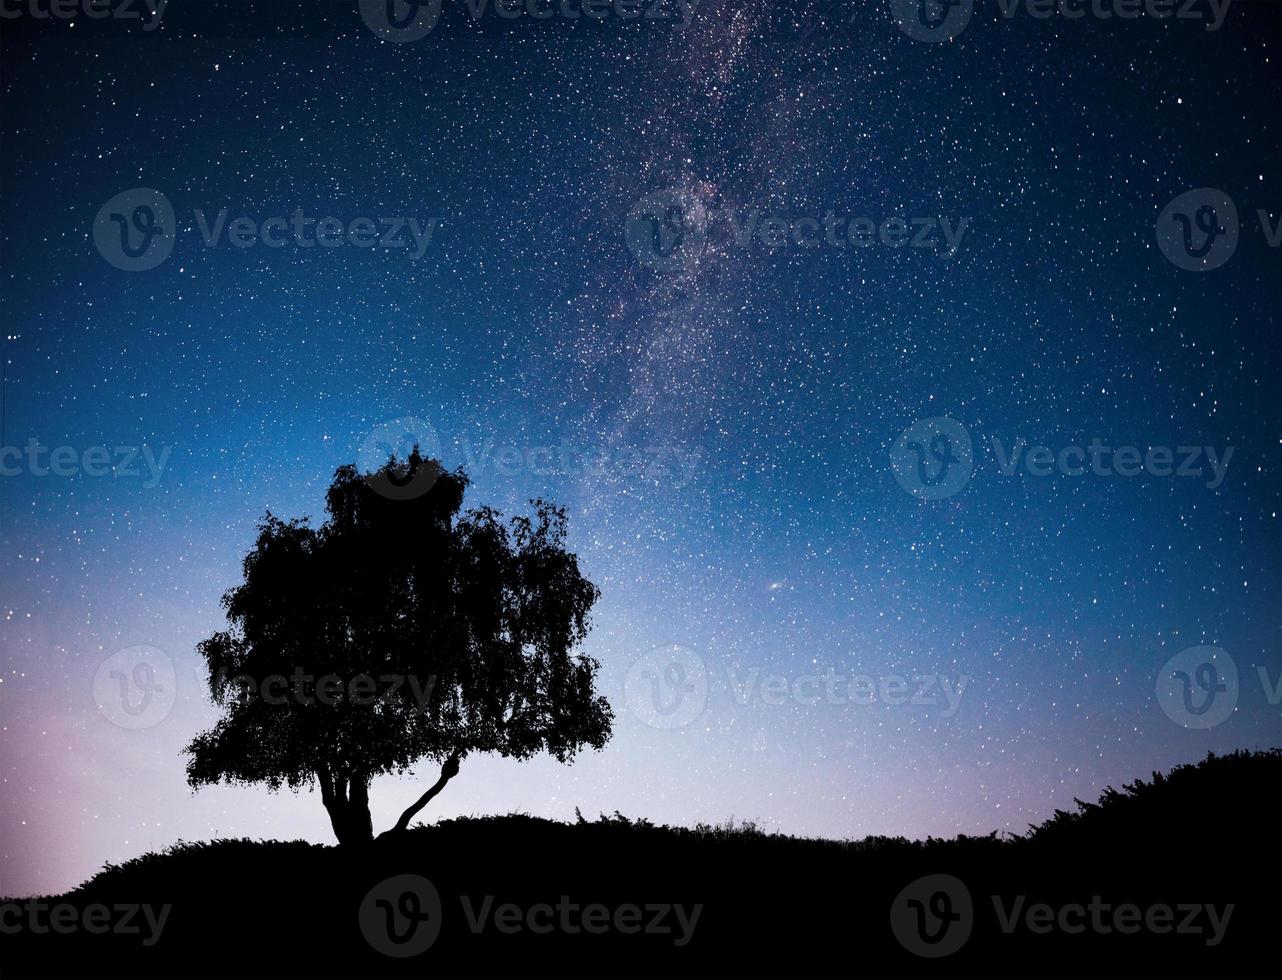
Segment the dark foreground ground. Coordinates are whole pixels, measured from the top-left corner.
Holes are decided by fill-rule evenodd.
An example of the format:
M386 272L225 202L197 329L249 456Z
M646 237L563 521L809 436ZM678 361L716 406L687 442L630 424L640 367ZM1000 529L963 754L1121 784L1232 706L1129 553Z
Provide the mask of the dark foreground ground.
M131 902L171 908L158 937L141 911L126 925L139 933L33 932L28 904L6 907L0 943L0 977L149 977L751 976L1272 977L1282 976L1282 751L1214 757L1132 785L1049 821L1022 837L916 841L881 838L845 843L762 835L749 828L680 830L609 818L568 826L522 816L448 821L355 852L308 844L227 840L183 846L108 868L75 892L45 902L72 906L65 921L100 903L118 925Z

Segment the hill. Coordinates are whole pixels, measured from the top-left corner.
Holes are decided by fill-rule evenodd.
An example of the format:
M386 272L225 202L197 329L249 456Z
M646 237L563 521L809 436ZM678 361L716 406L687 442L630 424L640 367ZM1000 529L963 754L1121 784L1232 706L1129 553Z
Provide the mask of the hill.
M230 840L184 844L105 869L75 892L43 900L46 932L34 931L30 902L5 906L0 971L5 978L64 976L176 977L549 976L1045 976L1278 977L1282 964L1282 750L1216 756L1126 785L1016 836L829 841L765 834L750 825L681 829L613 816L568 825L521 815L443 821L356 849L289 842ZM90 934L85 911L101 905L115 927L130 903L151 906L125 923L138 931ZM49 922L56 904L73 931L60 935Z

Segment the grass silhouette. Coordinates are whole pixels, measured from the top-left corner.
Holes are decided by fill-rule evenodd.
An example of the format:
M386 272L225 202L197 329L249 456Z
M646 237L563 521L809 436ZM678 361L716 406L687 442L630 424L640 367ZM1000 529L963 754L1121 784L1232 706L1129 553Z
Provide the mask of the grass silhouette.
M1131 783L1028 829L1028 833L914 841L888 836L845 842L765 833L751 823L666 827L616 814L564 824L522 814L445 820L357 848L243 839L180 844L103 870L78 889L48 901L74 905L145 903L172 906L159 941L147 947L137 935L37 934L26 928L0 935L0 976L241 977L479 976L1045 976L1278 977L1282 961L1282 749L1215 756ZM477 930L469 922L489 897L491 911L509 902L522 908L559 902L643 908L670 904L702 908L684 943L678 931L535 932L528 928L504 933L493 914ZM399 874L423 875L440 893L439 936L421 955L395 959L373 948L357 919L363 898L383 880ZM951 955L928 959L906 949L891 926L891 906L910 881L940 873L962 881L974 904L968 939ZM1023 895L1022 911L1036 904L1134 903L1142 914L1158 905L1173 908L1171 929L1152 928L1038 932L1022 917L1010 932L1001 925ZM1210 904L1228 913L1219 941L1212 944L1205 914L1194 920L1201 933L1175 929L1191 908Z

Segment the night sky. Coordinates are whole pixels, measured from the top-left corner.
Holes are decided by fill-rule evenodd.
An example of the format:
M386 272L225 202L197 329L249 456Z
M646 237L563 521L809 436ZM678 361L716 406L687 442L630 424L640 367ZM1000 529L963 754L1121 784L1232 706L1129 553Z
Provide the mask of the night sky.
M333 840L318 794L186 786L181 747L214 720L194 646L225 623L219 606L264 513L323 519L323 494L336 468L412 436L473 479L467 502L517 512L541 495L569 508L571 547L602 592L587 645L618 715L613 741L570 766L472 757L423 817L521 810L558 819L616 811L679 825L744 817L788 833L848 837L1016 831L1123 781L1218 751L1282 742L1279 499L1282 252L1268 237L1282 210L1282 7L1252 0L1234 3L1217 31L1204 20L1040 19L982 0L954 40L930 44L897 27L889 1L836 5L699 2L684 29L674 4L663 19L475 18L455 0L420 41L382 41L351 2L170 3L157 30L123 20L40 21L8 0L0 74L0 287L6 380L3 445L17 448L0 479L0 895L65 890L101 867L177 841L237 836ZM1194 476L1002 469L1012 444L1090 447L1210 447L1227 468ZM1187 726L1159 698L1164 663L1196 646L1217 646L1218 677L1235 669L1234 710ZM152 269L130 272L109 259L114 197L143 187L173 206L172 251ZM973 444L972 477L948 495L907 492L901 454L937 418L953 419ZM1229 198L1238 219L1205 269L1169 258L1172 200L1207 187L1183 213ZM100 666L142 645L164 691L158 718L105 707ZM384 233L399 218L432 239L396 247L299 244L285 226L297 211ZM429 764L413 779L381 778L370 792L376 830L387 827L436 775ZM228 220L278 218L279 247L203 239L223 208ZM753 213L811 230L776 247L741 239ZM44 474L24 456L30 439L79 459L75 475ZM826 240L827 214L875 226L866 247ZM933 677L932 704L888 703L895 678ZM919 228L941 220L962 233L955 249L910 245ZM633 232L655 199L665 206L654 238ZM645 709L652 681L664 706L689 687L673 714ZM672 254L643 247L683 228Z

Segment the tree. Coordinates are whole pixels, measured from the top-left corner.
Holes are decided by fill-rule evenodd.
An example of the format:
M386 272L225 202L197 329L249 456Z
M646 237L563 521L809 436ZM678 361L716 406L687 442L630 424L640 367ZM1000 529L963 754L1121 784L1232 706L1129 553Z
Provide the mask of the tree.
M363 475L350 465L338 469L327 494L327 520L316 529L305 519L285 522L268 513L243 564L243 582L222 597L230 628L200 643L214 700L223 710L221 720L186 746L188 782L194 787L220 782L265 784L272 790L317 785L339 843L359 843L373 837L367 792L372 779L382 773L405 773L423 758L441 763L439 780L402 813L392 831L401 831L455 774L467 754L486 751L521 760L544 750L566 764L585 746L600 750L611 735L612 709L594 690L598 662L574 651L589 631L588 614L600 592L581 574L576 556L565 549L565 510L533 500L534 514L509 520L487 507L460 513L468 480L462 471L447 472L415 449L405 461L391 460L375 473Z

